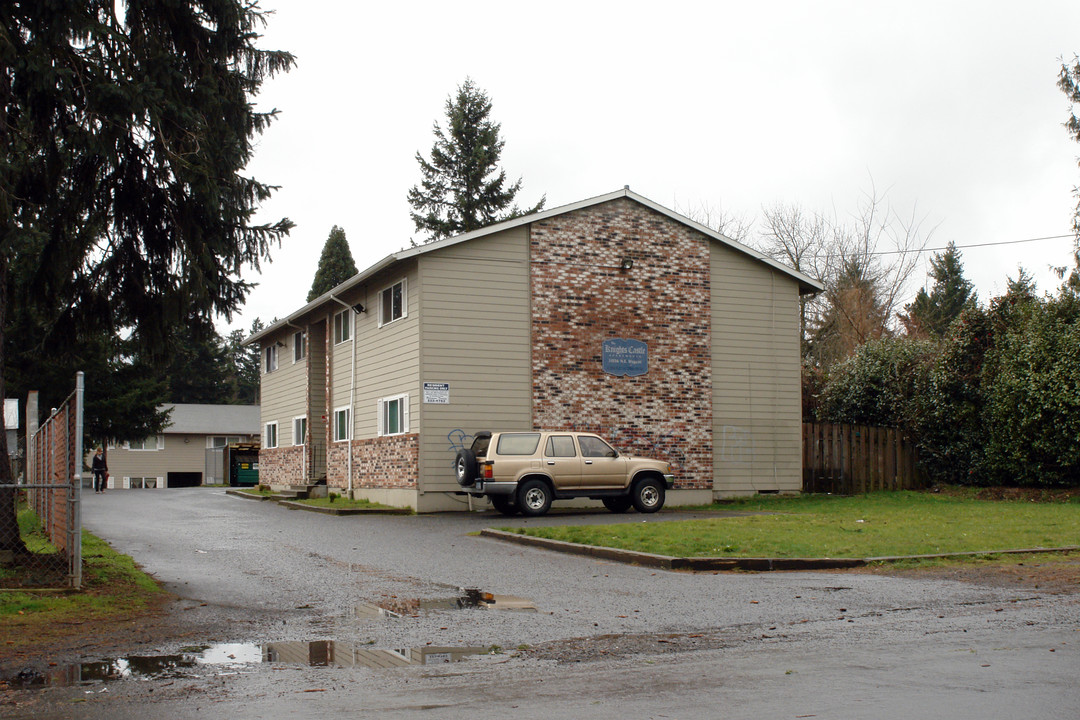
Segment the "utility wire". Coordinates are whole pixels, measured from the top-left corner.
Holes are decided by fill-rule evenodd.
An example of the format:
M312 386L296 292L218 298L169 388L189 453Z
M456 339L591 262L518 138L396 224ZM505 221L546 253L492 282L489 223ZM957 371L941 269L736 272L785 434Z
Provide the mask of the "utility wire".
M1016 240L969 244L963 245L955 245L956 249L976 248L981 247L1007 245L1024 243L1055 239L1072 238L1076 236L1072 234L1065 234L1063 235L1049 236ZM898 250L892 251L880 251L869 253L867 255L878 255L903 254L912 251ZM926 252L947 250L948 246L943 247L927 248L921 248L918 252Z

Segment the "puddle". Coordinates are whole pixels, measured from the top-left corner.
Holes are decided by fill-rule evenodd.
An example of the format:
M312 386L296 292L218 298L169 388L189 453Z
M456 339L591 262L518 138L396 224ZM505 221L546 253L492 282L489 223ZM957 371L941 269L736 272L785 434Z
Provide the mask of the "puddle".
M429 599L390 597L374 603L365 603L355 606L350 613L350 617L366 619L366 618L414 616L426 611L439 610L453 610L470 608L537 612L535 604L528 599L509 595L500 595L484 592L478 589L462 589L462 595L448 598Z
M52 669L44 673L24 671L6 681L12 685L32 686L37 685L67 686L125 680L158 680L199 676L205 672L219 675L250 671L254 665L268 663L320 667L351 667L388 668L458 662L472 656L488 653L490 649L481 647L449 647L427 646L395 650L348 645L329 640L291 642L219 644L186 648L175 654L152 656L128 656Z

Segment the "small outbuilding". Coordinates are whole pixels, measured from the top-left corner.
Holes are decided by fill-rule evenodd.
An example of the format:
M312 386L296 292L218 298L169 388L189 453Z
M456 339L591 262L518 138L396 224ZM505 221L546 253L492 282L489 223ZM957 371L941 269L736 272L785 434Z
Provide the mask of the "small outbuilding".
M162 407L171 410L169 424L162 433L151 437L110 444L107 450L107 462L109 470L108 488L129 489L155 489L197 486L205 484L229 484L230 478L223 460L226 446L259 441L260 409L257 405L171 404ZM257 446L251 452L257 452Z
M668 504L709 502L716 497L801 490L800 297L821 291L819 282L627 189L394 253L246 340L260 345L262 362L260 482L277 487L326 481L330 490L425 512L465 508L451 467L456 452L479 430L566 429L598 432L623 451L671 461L677 478Z

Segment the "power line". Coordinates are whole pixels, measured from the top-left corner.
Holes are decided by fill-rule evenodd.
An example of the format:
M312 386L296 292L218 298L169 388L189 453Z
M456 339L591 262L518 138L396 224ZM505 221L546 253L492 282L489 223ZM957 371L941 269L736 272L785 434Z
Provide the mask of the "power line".
M1050 236L1015 240L981 243L977 243L962 245L955 245L956 249L976 248L981 247L1007 245L1024 243L1055 239L1072 238L1076 236L1072 234L1066 234L1062 235ZM912 251L898 250L891 251L882 251L867 253L870 255L904 254ZM943 251L948 249L948 245L944 247L926 248L919 249L920 252Z

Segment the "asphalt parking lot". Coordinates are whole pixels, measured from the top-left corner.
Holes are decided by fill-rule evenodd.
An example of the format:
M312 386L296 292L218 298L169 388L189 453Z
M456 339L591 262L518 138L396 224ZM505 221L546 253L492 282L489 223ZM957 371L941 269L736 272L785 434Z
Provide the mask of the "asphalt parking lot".
M212 628L196 645L230 650L235 657L217 662L208 655L166 677L151 671L39 688L34 717L200 717L209 707L233 717L280 717L284 714L341 715L360 708L388 717L625 717L811 717L1074 718L1079 714L1080 596L949 581L837 572L695 573L665 571L513 545L472 534L484 528L556 523L667 522L686 516L675 511L648 516L569 511L537 519L507 518L491 512L408 516L325 516L226 496L219 488L115 492L84 498L85 527L135 559L178 597L176 611L191 628ZM137 649L140 656L178 657L194 642L188 637L166 647ZM504 609L461 603L470 590L508 600Z

